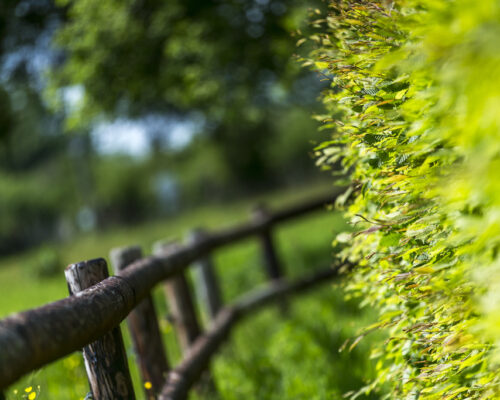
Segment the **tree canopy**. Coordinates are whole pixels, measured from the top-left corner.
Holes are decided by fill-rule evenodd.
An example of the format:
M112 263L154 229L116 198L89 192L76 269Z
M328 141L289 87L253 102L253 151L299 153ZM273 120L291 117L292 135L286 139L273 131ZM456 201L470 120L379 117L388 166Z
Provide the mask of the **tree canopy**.
M227 198L276 185L305 179L315 173L309 153L316 126L309 116L321 85L313 73L302 70L292 57L296 47L291 32L303 23L307 7L303 2L259 1L165 1L23 0L2 2L0 9L0 178L3 190L0 224L0 253L16 251L46 238L61 238L83 229L135 222L173 210L181 204L187 208L202 200ZM147 150L138 156L108 153L99 145L104 141L101 126L114 133L105 139L112 143L129 141L126 130L140 130ZM188 126L194 127L182 149L170 147L171 129ZM160 198L161 185L168 185L173 193L170 200ZM80 227L80 212L94 222ZM52 183L50 191L44 191L48 181Z
M303 24L307 7L300 1L287 2L264 0L245 2L235 0L213 1L159 1L74 0L58 2L67 8L67 20L57 34L56 43L65 53L64 61L52 74L53 89L76 86L83 88L84 96L80 106L73 109L69 118L71 128L89 124L93 117L105 116L109 117L142 115L154 113L189 116L195 113L205 120L204 129L218 144L237 179L263 180L269 167L264 150L277 134L272 122L285 105L296 104L313 106L319 84L311 85L311 74L299 68L290 60L296 46L290 32ZM308 84L299 84L308 79Z

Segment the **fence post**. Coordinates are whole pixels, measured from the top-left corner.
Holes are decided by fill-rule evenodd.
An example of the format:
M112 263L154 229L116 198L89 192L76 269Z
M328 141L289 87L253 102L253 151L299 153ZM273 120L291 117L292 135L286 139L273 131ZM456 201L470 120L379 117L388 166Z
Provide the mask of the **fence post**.
M186 356L191 346L202 333L197 317L185 272L181 272L165 282L165 287L168 305L182 350L183 355ZM208 368L197 386L197 390L200 394L209 393L213 394L217 391L215 384ZM157 255L166 255L179 249L179 244L176 242L160 241L154 244L153 249L153 253Z
M206 311L210 321L214 320L217 314L222 307L222 297L213 262L211 256L208 254L195 262L195 294L197 295L199 303L202 304ZM202 229L195 229L190 232L187 240L189 244L195 245L201 242L208 236L207 232Z
M285 275L277 253L272 234L272 227L269 225L266 226L259 235L260 245L261 243L262 260L268 279L272 282L277 281ZM262 204L255 207L252 211L252 216L256 222L269 222L271 213L265 205ZM288 304L285 299L279 302L280 311L284 315L288 315Z
M98 340L84 347L83 355L91 391L95 400L134 400L135 396L129 370L120 327L116 326L113 330L105 334ZM66 280L68 284L70 295L74 295L100 282L108 277L107 262L101 258L69 265L65 271Z
M274 244L272 236L272 227L267 226L259 235L262 251L262 256L267 275L270 280L276 280L282 278L284 274ZM252 210L252 216L256 222L263 222L269 220L270 213L266 206L262 205L259 205Z
M201 329L197 319L195 308L189 290L189 285L184 272L182 272L167 280L165 284L166 295L173 322L176 329L183 353L185 355L191 345L201 333ZM159 241L154 244L153 249L153 253L157 255L166 255L176 250L180 245L175 242L171 242Z
M160 391L166 379L169 368L169 364L166 356L162 339L158 323L157 315L153 301L152 296L150 295L140 302L131 312L127 318L127 322L131 335L139 365L142 379L143 380L146 399L155 399L157 395ZM111 250L110 255L111 262L116 273L124 269L133 262L142 257L142 252L139 246L132 246L130 247L116 248Z

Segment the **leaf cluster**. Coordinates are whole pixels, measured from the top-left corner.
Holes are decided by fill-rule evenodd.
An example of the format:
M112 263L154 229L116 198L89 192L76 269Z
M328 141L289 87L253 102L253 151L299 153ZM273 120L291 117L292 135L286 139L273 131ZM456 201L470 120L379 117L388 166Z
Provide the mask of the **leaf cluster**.
M335 241L349 244L341 254L359 265L348 280L349 294L361 296L365 304L377 307L380 313L379 322L362 332L361 338L373 329L386 328L390 338L372 352L379 359L377 380L365 388L367 392L383 382L390 382L392 399L498 399L498 375L495 370L495 343L500 329L498 306L500 274L498 266L500 185L496 177L500 168L500 120L498 110L500 94L500 4L494 0L476 2L469 0L404 0L396 2L343 0L331 3L328 16L314 23L319 31L308 39L317 45L303 65L312 66L331 83L322 96L327 112L319 118L332 137L316 148L318 164L327 169L340 160L351 182L352 200L344 207L356 233L340 234Z

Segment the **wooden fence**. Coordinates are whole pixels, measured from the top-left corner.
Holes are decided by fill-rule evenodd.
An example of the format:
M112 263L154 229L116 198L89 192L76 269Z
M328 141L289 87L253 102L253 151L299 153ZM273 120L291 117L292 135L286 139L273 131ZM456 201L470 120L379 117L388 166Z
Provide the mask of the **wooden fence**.
M284 298L336 277L343 266L338 265L294 281L286 280L273 241L273 228L282 222L323 208L343 192L339 189L325 197L319 198L273 213L263 207L257 208L249 222L232 228L208 233L200 230L194 231L185 244L171 243L157 243L151 256L144 257L137 246L112 250L110 256L115 272L115 276L109 276L106 261L102 258L69 265L65 271L70 297L33 309L12 315L0 321L0 400L4 398L1 391L27 373L83 348L83 356L92 394L95 400L135 399L119 324L126 318L131 334L147 399L186 399L191 388L199 381L210 388L212 384L208 366L211 357L224 341L234 324L252 312L277 301L285 308ZM214 250L249 237L257 237L261 245L264 265L270 282L266 287L252 291L230 305L223 306L218 283L210 255ZM153 287L160 283L164 284L168 304L183 352L183 360L172 369L165 353L154 304L150 294ZM204 333L198 320L185 273L190 265L195 265L197 276L196 295L201 297L211 319L208 329Z

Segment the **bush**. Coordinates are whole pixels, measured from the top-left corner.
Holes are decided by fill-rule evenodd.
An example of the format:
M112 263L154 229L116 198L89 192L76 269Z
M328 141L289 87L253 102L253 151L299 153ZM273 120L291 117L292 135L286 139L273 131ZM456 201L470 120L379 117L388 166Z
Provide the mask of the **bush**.
M380 313L379 323L366 328L362 336L375 329L386 327L391 339L383 346L374 350L374 356L380 356L378 377L365 391L383 382L391 382L393 399L491 399L499 397L498 380L492 344L498 337L500 314L497 308L499 292L500 184L498 179L500 147L500 77L500 3L495 0L474 1L470 0L403 0L396 2L357 0L331 2L329 16L312 22L319 32L308 39L318 46L304 64L313 66L332 83L322 96L327 115L319 117L333 136L317 148L318 161L325 169L340 159L351 184L352 197L345 211L358 229L356 233L339 235L336 242L348 242L343 255L360 264L346 284L351 294L363 295L366 304L376 305Z
M0 185L1 189L0 200L0 254L4 255L13 253L34 245L42 241L57 237L57 231L61 216L68 213L68 204L72 199L67 186L54 184L60 178L55 174L51 174L46 170L33 173L21 175L13 173L0 173Z
M100 225L109 226L115 224L134 224L158 214L158 200L155 196L152 179L146 179L149 171L147 163L135 162L125 157L110 157L101 159L93 165L93 176L95 181L94 200L99 215Z
M56 277L61 276L64 270L64 265L61 260L59 253L56 249L48 246L46 246L39 249L36 253L36 255L32 263L31 268L37 277L41 279L52 278Z

